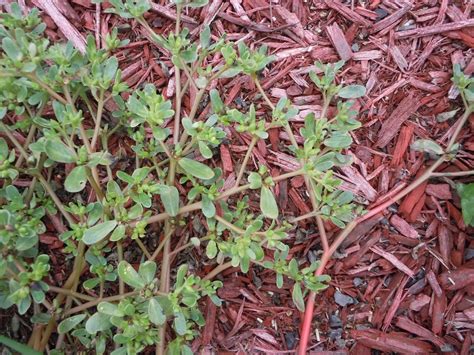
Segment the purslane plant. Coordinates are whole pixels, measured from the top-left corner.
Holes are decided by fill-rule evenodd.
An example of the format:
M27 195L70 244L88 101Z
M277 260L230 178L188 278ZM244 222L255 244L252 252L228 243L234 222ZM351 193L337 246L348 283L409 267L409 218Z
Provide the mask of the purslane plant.
M58 333L55 349L60 352L67 340L99 353L135 354L156 343L157 354L191 354L190 342L204 323L199 306L203 297L209 297L219 307L222 302L216 294L222 283L211 279L228 267L239 267L245 274L253 264L275 271L276 287L283 287L285 278L291 282L294 305L303 312L305 294L326 289L329 276L314 274L319 262L303 265L294 257L290 258L288 240L295 225L286 221L273 193L279 181L303 175L320 233L324 233L323 221L330 221L342 229L360 213L351 193L340 189L342 181L334 175L334 168L351 164L351 157L344 152L352 144L351 131L360 127L350 101L366 94L363 86L336 84L336 75L345 63L326 64L317 63L310 77L323 96L322 113L307 115L299 132L304 142L298 145L291 122L299 113L289 99L281 99L275 104L268 98L259 81L260 74L273 60L264 47L255 50L240 42L237 46L223 38L211 40L210 28L205 26L196 42L179 22L183 8L204 6L208 1L175 1L177 16L175 32L164 35L155 34L143 17L150 8L149 1L111 0L110 12L138 22L169 58L174 68L175 94L173 100L166 99L154 85L146 84L132 92L122 80L119 64L111 52L125 43L114 30L105 40L106 48L97 50L93 37L88 36L85 54L81 54L69 43L49 44L36 9L24 17L18 5L12 4L10 14L1 14L0 33L2 48L0 63L0 130L7 139L0 139L0 175L3 183L0 192L0 278L0 308L16 306L20 315L30 315L35 327L29 343L42 352L50 343L52 333ZM292 144L284 148L298 160L299 168L274 177L264 165L255 171L247 169L252 151L260 140L266 140L270 128L283 128ZM55 286L49 275L49 259L38 240L48 219L59 220L58 236L63 243L65 258L73 260L68 279L61 287ZM211 160L227 138L227 125L249 141L249 147L237 172L232 187L225 189L223 171ZM247 74L257 87L260 98L245 111L224 104L217 89L209 89L214 81ZM204 278L197 277L185 263L171 268L172 255L203 247L208 262L215 262L216 268ZM130 166L119 168L118 158L109 152L109 138L128 136L134 141ZM198 217L204 222L200 231L185 238L177 249L171 250L180 229ZM192 86L196 93L188 113L182 106L182 100ZM210 111L202 121L198 119L203 109L200 104L204 97L209 97ZM258 196L260 211L249 209L249 196ZM14 186L17 179L30 177L28 187ZM139 256L124 254L124 246L139 250ZM329 118L327 113L330 104L336 104L337 112ZM323 250L328 249L326 236L321 241ZM167 343L167 325L172 329Z

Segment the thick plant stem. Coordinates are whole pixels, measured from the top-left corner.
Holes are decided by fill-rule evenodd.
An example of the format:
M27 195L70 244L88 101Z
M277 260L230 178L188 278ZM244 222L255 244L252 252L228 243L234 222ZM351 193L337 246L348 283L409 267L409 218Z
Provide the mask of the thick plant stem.
M305 174L304 177L305 185L309 195L312 206L314 212L317 212L319 208L318 204L311 179L309 175ZM315 214L315 219L316 219L321 241L322 246L324 251L328 251L329 247L324 224L320 215ZM268 97L265 92L258 79L255 76L254 81L259 91L266 102L273 110L276 109L274 105ZM298 148L298 144L290 125L287 122L284 128L292 144L296 150ZM325 99L324 106L323 105L322 115L325 115L330 101ZM306 161L300 160L300 163L303 167Z
M36 175L36 176L38 180L51 198L60 212L67 221L70 226L75 223L75 222L71 215L66 211L64 206L54 191L51 186L41 174Z
M152 256L151 255L146 247L143 243L138 237L137 239L135 239L136 242L139 247L148 259L150 260Z
M88 301L92 301L96 299L96 297L94 297L79 293L71 290L49 285L49 287L48 291L54 292L56 293L81 299Z
M174 232L174 229L171 229L164 237L163 239L158 246L149 259L151 261L153 261L158 257L159 253L163 248L166 242L171 236Z
M160 292L168 293L170 288L170 248L171 244L170 241L170 237L164 241L163 252L163 256L161 268L160 283ZM165 340L166 334L166 321L160 328L160 339L158 344L157 344L155 353L159 355L165 355L166 344ZM170 160L168 180L168 185L172 186L174 185L176 170L176 160ZM170 217L168 217L165 222L165 236L172 235L173 227L171 223ZM150 254L149 258L153 257Z
M80 276L82 267L81 267L84 258L85 244L80 241L78 248L78 253L74 261L72 272L69 277L65 283L63 288L68 289L73 288ZM50 337L56 326L56 318L53 316L48 323L39 345L39 351L44 351L48 343ZM58 294L53 304L57 304L59 305L63 302L67 295Z
M253 136L251 141L243 161L234 185L234 187L238 187L246 169L249 159L256 144L258 140L257 136Z
M204 280L211 280L215 277L220 273L229 268L232 267L232 263L230 261L219 265L206 275L203 279Z
M433 172L432 177L460 177L474 175L474 170L470 170L468 171L450 172L444 172L434 173Z
M123 245L121 240L117 242L117 250L119 264L122 260L123 262ZM125 288L124 283L122 278L118 278L119 280L119 292L120 294L124 294L125 292Z
M181 75L180 70L176 65L175 68L175 92L176 90L175 98L176 102L175 111L174 125L173 136L173 141L174 145L178 144L179 140L180 123L181 109Z
M48 85L36 76L37 75L33 73L29 73L27 74L23 74L23 75L36 83L43 89L52 97L56 100L60 102L64 105L68 103L66 99L61 96L56 92Z
M208 85L197 92L195 99L192 106L189 114L188 117L191 121L193 121L197 113L200 104L209 84L214 80L218 78L223 72L228 69L226 65L218 71L213 75L212 75L208 81ZM181 146L185 144L188 137L188 133L184 130L179 142Z
M101 129L101 122L103 114L104 102L104 92L105 91L101 90L99 96L95 126L94 131L91 143L91 148L92 152L95 152L95 148Z
M103 195L100 186L100 181L97 168L96 166L90 168L91 174L89 181L93 187L96 193L98 198L102 199ZM79 131L81 139L89 155L93 154L93 149L89 140L85 128L81 122L79 125ZM64 84L63 90L66 97L66 101L72 108L76 112L76 108L68 86ZM100 128L100 121L99 123L99 130ZM99 101L99 106L101 105ZM94 180L94 182L90 180Z
M204 89L200 89L197 93L189 114L189 118L192 122L195 117L201 101L205 93L206 89L207 88L202 88ZM179 141L180 145L184 145L185 144L188 137L188 133L184 130L180 140Z
M216 197L215 201L222 200L227 198L232 195L248 190L251 184L241 185L242 186L232 188L228 190L224 191ZM178 215L184 214L198 210L202 208L202 202L199 201L185 206L178 210ZM283 174L273 178L273 182L277 182L291 178L297 176L305 174L302 169L300 169L295 171ZM165 212L152 216L146 220L148 224L154 223L168 219L170 216L168 213ZM135 221L128 224L132 227L136 225L137 221Z
M96 194L98 200L103 201L105 198L105 196L100 186L94 177L94 170L91 168L87 167L87 170L88 180L91 185L93 189Z
M33 124L30 129L29 133L24 144L25 147L28 147L30 144L36 132L36 126ZM16 169L17 168L21 167L22 164L24 159L23 155L20 155L15 164Z
M64 313L64 316L68 316L72 314L80 312L88 309L97 305L101 302L111 302L118 301L127 297L132 296L139 294L138 290L126 293L112 296L104 298L97 298L93 300L76 307L70 309Z
M371 210L367 213L348 224L341 232L327 251L323 253L319 266L315 274L322 275L328 262L334 253L343 241L352 231L356 225L370 218L383 211L388 207L402 198L415 189L431 177L432 177L434 172L441 164L447 160L445 156L441 156L420 176L404 189L394 196L388 199L387 201ZM314 309L314 304L316 293L310 292L307 300L301 332L300 342L298 350L298 355L306 355L309 340ZM450 152L457 140L457 138L463 126L468 119L473 110L473 107L468 107L463 115L457 123L456 129L447 146L445 151Z
M28 154L23 147L18 141L15 136L11 133L10 129L2 122L0 120L0 127L5 133L7 137L14 145L18 150L23 159L28 160L29 156Z

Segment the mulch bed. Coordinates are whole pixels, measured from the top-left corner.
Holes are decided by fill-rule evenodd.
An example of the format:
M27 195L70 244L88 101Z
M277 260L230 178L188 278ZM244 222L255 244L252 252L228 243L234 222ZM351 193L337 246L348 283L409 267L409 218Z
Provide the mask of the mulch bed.
M287 0L270 2L262 0L218 0L203 8L188 12L182 21L198 36L201 24L211 24L213 35L265 46L278 58L262 75L262 84L275 102L282 96L291 98L302 113L291 123L295 128L301 125L306 112L320 112L321 96L307 76L315 61L332 62L342 59L348 61L340 80L366 85L368 95L355 103L363 127L355 132L351 152L356 164L338 171L347 188L354 192L367 210L393 195L424 170L429 159L409 148L415 138L428 138L445 144L453 132L455 118L446 113L463 107L450 79L453 64L460 64L466 74L473 73L474 20L470 16L472 3L446 0L402 1L373 0L362 2ZM370 354L372 348L382 352L417 353L443 352L466 354L472 352L474 321L474 231L462 222L459 200L449 179L438 178L423 184L381 214L361 223L350 235L331 262L327 271L332 276L331 287L317 296L310 349L315 354L342 353ZM206 326L192 348L245 353L287 353L298 345L300 316L291 302L290 283L278 290L273 274L253 266L246 276L230 268L220 276L225 283L218 295L226 301L221 309L209 302L205 305ZM96 6L89 0L55 1L31 0L44 11L48 34L53 41L61 41L66 37L82 48L85 34L92 34L100 41L114 26L120 30L120 38L130 38L130 44L116 52L127 84L133 89L152 81L169 98L175 91L170 58L147 39L139 26L103 12L107 5ZM289 139L283 131L273 130L266 145L260 141L252 157L255 166L266 164L273 174L292 170L296 161L284 152ZM315 223L306 219L292 236L291 253L303 262L317 260L321 248ZM279 183L277 191L280 208L289 217L311 212L309 200L301 192L302 178ZM218 81L227 104L244 109L254 101L263 104L249 78L238 77ZM226 177L232 177L249 144L248 138L232 131L231 141L221 147L220 162ZM474 165L473 117L460 135L464 145L458 157L449 168L441 167L440 171L472 170ZM174 10L162 1L156 2L146 19L157 32L166 32L173 26ZM62 269L60 245L54 237L45 235L41 241L56 254L57 270ZM130 142L117 139L110 147L113 153L126 155ZM203 276L211 267L203 264L199 249L190 254ZM203 101L201 118L207 114L210 105ZM329 238L338 230L328 223ZM184 108L189 111L189 98L184 99ZM267 108L259 105L259 112L263 114ZM463 183L473 178L458 178Z

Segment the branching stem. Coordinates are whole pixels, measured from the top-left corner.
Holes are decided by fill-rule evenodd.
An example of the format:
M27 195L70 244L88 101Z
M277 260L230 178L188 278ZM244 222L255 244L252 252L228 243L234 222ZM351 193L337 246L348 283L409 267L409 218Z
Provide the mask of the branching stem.
M247 151L246 152L244 159L238 173L234 187L238 187L246 169L250 157L251 157L253 149L258 141L258 137L254 136L253 136Z
M405 188L397 194L384 203L376 207L367 213L348 224L340 233L336 238L327 251L324 252L321 258L320 264L315 274L319 276L323 274L328 262L333 254L344 240L358 224L370 218L383 211L388 207L402 198L433 176L434 171L448 158L441 156L421 175ZM298 351L298 355L306 355L309 340L314 309L314 304L316 293L310 292L307 300L301 332L301 336ZM448 144L446 151L451 151L464 124L465 124L473 110L473 107L467 107L466 111L457 123L456 129Z

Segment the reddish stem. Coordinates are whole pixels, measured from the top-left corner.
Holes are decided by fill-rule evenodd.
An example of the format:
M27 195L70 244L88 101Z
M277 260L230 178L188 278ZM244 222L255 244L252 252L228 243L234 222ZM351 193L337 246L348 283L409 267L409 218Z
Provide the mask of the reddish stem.
M445 157L441 157L432 165L419 177L408 186L393 197L390 198L385 202L377 206L364 215L356 219L347 225L346 227L338 236L328 249L324 251L318 268L315 273L316 276L322 275L330 258L350 232L353 230L356 225L372 217L381 212L394 203L412 191L429 178L434 171L443 163ZM314 309L315 293L311 291L308 297L304 314L303 323L301 331L300 345L298 351L298 355L305 355L306 353L309 340Z

